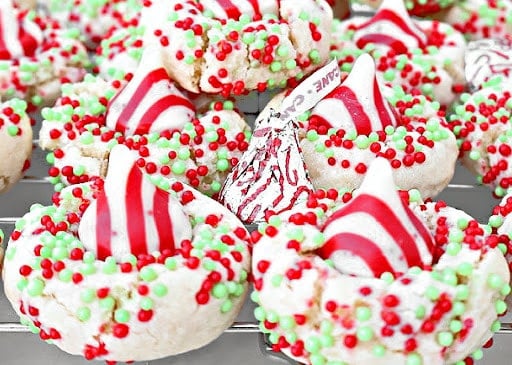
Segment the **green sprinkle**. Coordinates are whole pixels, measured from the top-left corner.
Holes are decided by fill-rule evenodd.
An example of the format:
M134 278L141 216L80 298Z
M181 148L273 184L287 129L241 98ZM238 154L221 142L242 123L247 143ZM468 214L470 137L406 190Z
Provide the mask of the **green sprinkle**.
M451 332L456 333L460 332L462 330L463 326L462 322L458 320L452 320L449 325L450 329Z
M456 299L459 300L464 300L468 299L469 295L469 288L467 285L461 284L463 285L458 285L456 289Z
M474 352L473 352L471 356L472 356L474 360L481 360L483 357L483 351L480 349L479 349Z
M422 365L423 363L422 359L420 355L416 353L410 353L412 354L408 354L406 361L406 365Z
M497 300L495 304L495 309L497 314L500 315L504 313L507 309L507 304L502 300Z
M305 345L304 348L309 352L313 354L318 353L321 347L321 345L320 341L317 337L311 336L305 341Z
M370 319L372 314L371 309L367 307L357 307L356 312L356 316L359 321L365 321Z
M429 286L426 290L425 294L430 300L434 301L438 299L440 295L439 289L433 286Z
M28 279L23 277L17 282L17 286L18 290L22 291L26 289L24 288L27 288L28 284Z
M89 320L91 316L91 312L89 308L87 307L80 307L77 311L76 315L80 321L85 322Z
M224 298L228 296L228 291L225 285L221 283L219 283L215 285L212 291L212 293L214 297L219 299Z
M456 242L450 242L446 247L446 251L449 255L453 256L457 256L461 249L462 249L462 245L460 243Z
M462 276L469 276L471 275L473 270L473 266L470 263L467 262L459 264L456 270L457 270L457 274L461 275Z
M114 313L114 318L116 322L121 323L125 323L129 322L130 318L130 312L124 309L117 309Z
M453 304L452 308L452 312L455 316L464 314L466 310L466 307L464 303L459 301L455 301Z
M386 348L382 345L375 345L372 350L373 355L377 357L382 357L384 356L386 352Z
M437 337L437 341L441 346L446 347L451 346L453 342L454 338L452 333L443 331L443 332L438 333Z
M279 287L281 284L284 278L283 275L274 275L271 279L272 286L277 287Z
M315 353L311 355L310 354L310 359L311 365L325 365L326 363L325 359L321 354Z
M490 287L494 289L501 289L501 288L504 284L503 280L499 275L495 274L491 274L488 276L487 283L489 286Z
M226 313L230 311L233 307L233 304L231 300L227 300L223 302L221 306L221 313Z
M111 297L109 296L105 298L100 300L99 304L100 308L104 309L106 311L111 311L114 309L115 305L115 300Z
M29 296L33 297L40 296L43 292L45 285L44 281L38 278L35 278L28 283L27 287L27 291L29 295Z
M229 168L229 161L225 159L221 159L217 161L216 166L219 171L223 172L228 170Z
M141 269L139 274L141 279L145 281L152 281L156 279L158 275L155 270L152 267L146 266Z
M13 137L17 135L19 131L19 128L17 126L13 125L9 125L7 128L7 131L10 136Z
M82 291L80 295L81 300L86 303L90 303L93 302L96 297L95 291L93 289L89 288L87 288Z
M491 326L491 330L492 332L496 332L501 329L501 324L499 320L495 320Z
M497 215L492 215L489 219L489 226L490 224L493 228L497 228L500 227L503 223L503 219L501 216Z
M356 335L359 340L365 342L370 341L373 337L374 336L373 329L370 327L366 326L362 326L357 329Z
M166 294L167 296L168 291L167 287L163 284L161 283L157 283L157 284L153 286L152 290L157 297L164 297Z
M60 271L58 277L59 275L59 279L63 282L69 282L72 280L72 276L73 274L71 270L67 269L64 269Z
M425 306L421 305L419 305L416 309L415 313L415 317L418 319L422 319L424 318L426 314L426 310Z
M145 297L141 299L140 303L140 307L144 310L150 310L152 309L154 304L152 299L147 297Z
M395 279L394 278L393 274L388 272L385 272L381 274L380 279L389 284L393 283Z
M176 161L175 161L171 168L173 173L177 175L182 175L184 174L186 170L186 166L185 162L178 160Z

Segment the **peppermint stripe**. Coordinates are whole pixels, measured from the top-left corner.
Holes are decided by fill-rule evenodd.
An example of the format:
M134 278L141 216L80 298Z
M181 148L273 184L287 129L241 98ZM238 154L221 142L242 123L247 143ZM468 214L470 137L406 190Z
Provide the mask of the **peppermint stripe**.
M399 247L409 267L416 266L423 267L423 265L417 244L417 240L402 223L401 220L389 206L381 200L371 195L363 194L358 196L349 204L335 212L326 222L324 226L324 231L330 224L337 224L337 221L349 215L359 213L366 213L376 220L379 225L387 232L389 236L394 238L396 246Z
M228 18L238 20L242 15L246 15L254 19L256 17L262 17L263 14L278 14L279 5L279 0L235 0L237 1L229 0L201 0L201 6L213 13L216 18L220 19L224 19Z
M418 29L413 29L416 28L412 22L409 17L410 25L405 21L403 17L396 13L395 11L387 9L381 9L368 21L359 26L357 30L360 30L373 25L379 22L389 22L397 27L401 31L406 35L414 39L419 47L425 47L425 35ZM398 42L403 44L398 37L404 35L397 34L394 38L389 36ZM363 40L367 37L375 36L376 34L365 35L358 40L358 43L362 38ZM406 12L403 13L408 17Z
M134 133L137 134L142 134L146 133L150 131L151 127L154 122L160 115L164 111L177 106L181 106L194 111L194 105L187 99L177 95L168 95L158 100L153 104L149 107L142 117Z
M136 89L134 93L130 99L128 103L120 114L115 125L116 130L123 131L128 128L127 126L137 107L142 101L153 84L158 82L169 78L168 74L164 68L159 68L148 73ZM122 93L122 92L114 97L111 101L112 105Z
M191 119L195 112L195 107L191 102L180 94L178 90L173 91L172 82L164 68L157 68L147 74L138 84L134 89L130 83L119 93L112 99L107 116L107 125L118 131L126 133L144 134L151 132L153 128L156 131L172 128L161 128L157 130L153 126L164 123L170 127L174 125L177 129ZM172 118L164 113L176 108L176 117ZM129 95L126 102L123 100L131 91L132 95ZM157 101L151 99L156 96L158 96ZM135 78L131 82L137 82ZM116 116L117 111L120 114ZM161 96L164 93L168 94Z
M140 170L134 164L129 173L126 189L125 201L126 213L126 225L128 234L128 238L130 246L130 252L136 256L148 253L146 241L146 234L144 214L144 205L142 199L142 188L143 176Z
M398 119L396 115L391 116L392 110L388 103L384 99L381 93L379 85L376 77L374 77L373 84L373 93L375 106L379 116L381 128L381 130L384 130L386 126L391 125L395 125L397 119Z
M111 204L120 204L116 201L110 201L107 197L105 191L99 193L96 202L96 243L98 259L103 259L113 255L113 238L120 232L126 229L129 252L136 256L144 254L149 254L154 251L175 250L175 242L172 219L170 213L170 195L165 191L158 189L145 179L143 174L137 166L133 165L129 172L125 187L124 200L124 214L116 220L117 225L113 227L111 212ZM144 191L154 195L148 203L144 201ZM152 233L158 238L148 243L148 236ZM115 244L119 244L118 238ZM152 212L149 216L147 211Z
M170 250L174 252L176 245L173 229L173 223L169 211L169 194L157 188L154 195L153 204L154 209L153 216L158 217L155 221L159 239L159 251Z
M110 209L109 204L105 191L101 191L97 196L96 207L96 221L102 223L96 225L96 237L97 255L99 259L103 259L111 255L111 238L112 234L111 221Z
M217 0L217 1L221 7L225 10L228 18L238 20L242 14L241 12L236 5L234 5L232 1L228 0Z
M6 34L5 33L5 27L0 27L0 59L7 60L12 58L11 53L8 48L7 43L5 39ZM5 24L5 20L4 19L5 15L3 11L0 11L0 25Z
M33 57L35 54L39 45L38 39L29 31L25 30L25 25L30 25L33 31L35 32L39 31L36 24L18 16L12 7L12 5L4 4L5 8L0 10L0 59L6 60L24 56ZM23 23L30 22L27 24Z
M346 232L342 232L328 239L323 246L316 250L317 255L318 255L324 259L328 259L335 253L341 251L349 252L353 255L362 259L364 262L373 273L375 277L379 277L385 272L395 272L385 255L376 243L364 237L357 234Z
M351 117L357 132L360 134L367 134L371 133L372 129L372 125L371 121L369 117L365 111L363 106L359 101L357 95L349 88L343 85L342 85L333 92L333 96L337 98L342 101L349 114Z

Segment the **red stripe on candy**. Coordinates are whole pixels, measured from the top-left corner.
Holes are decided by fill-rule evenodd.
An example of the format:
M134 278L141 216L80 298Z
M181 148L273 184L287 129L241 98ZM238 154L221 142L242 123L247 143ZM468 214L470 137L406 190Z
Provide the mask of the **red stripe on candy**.
M423 268L423 263L415 239L402 224L400 220L386 203L375 197L367 194L363 194L358 196L349 204L335 212L325 223L324 229L336 220L348 215L358 213L367 213L377 221L395 241L396 245L400 247L409 267L417 266Z
M35 54L38 47L38 43L37 41L30 33L26 32L24 28L23 28L20 23L19 30L19 38L24 54L25 55L29 57L33 57Z
M317 254L324 259L328 259L337 251L345 251L349 252L355 256L362 258L373 273L375 277L380 277L385 272L389 272L393 273L394 271L391 265L380 248L373 242L366 238L356 234L350 233L339 233L328 240L323 246L316 250Z
M8 60L12 58L4 39L5 35L4 32L4 28L0 26L0 59L4 60ZM2 18L4 16L3 12L0 12L0 25L3 23Z
M143 115L134 133L137 134L145 134L149 132L151 126L161 113L170 108L174 106L183 106L195 112L195 107L190 101L185 98L181 97L177 95L168 95L154 102L147 110Z
M358 29L361 29L376 23L380 21L387 21L392 23L402 30L406 34L416 39L420 48L425 46L424 42L409 26L404 20L401 16L390 10L386 9L382 9L375 14L370 20L363 24L358 27ZM422 31L418 29L418 33Z
M148 73L139 85L132 96L129 101L120 114L116 123L115 129L118 131L123 132L126 130L130 119L133 115L135 111L140 104L151 88L153 84L163 80L169 80L169 76L164 68L159 68ZM115 100L121 93L120 91L111 101L110 104L112 104Z
M217 0L218 4L225 10L227 15L229 19L239 20L242 14L239 10L237 6L233 4L233 2L229 0Z
M253 8L255 14L258 15L262 15L259 5L259 0L249 0L250 3Z
M125 199L126 213L126 225L130 247L130 252L136 256L143 254L147 254L146 232L144 214L144 206L142 196L142 186L144 177L139 168L135 165L133 165L129 173L127 182Z
M153 217L155 221L159 239L159 251L162 252L167 249L170 250L173 255L175 251L175 245L172 220L169 211L169 206L170 194L156 187L153 199Z
M366 113L363 107L359 101L356 94L349 88L343 85L341 85L335 89L335 90L325 98L335 98L341 100L352 117L353 122L358 134L363 134L367 135L372 132L372 128L371 121L369 117Z
M388 109L385 104L386 102L383 98L376 77L374 77L373 88L373 94L374 98L375 106L378 112L382 127L382 131L387 125L394 125L394 118L388 113Z
M98 259L103 260L107 257L112 255L111 248L111 239L112 235L111 222L110 210L109 203L105 191L102 191L98 193L96 201L96 239L97 253Z

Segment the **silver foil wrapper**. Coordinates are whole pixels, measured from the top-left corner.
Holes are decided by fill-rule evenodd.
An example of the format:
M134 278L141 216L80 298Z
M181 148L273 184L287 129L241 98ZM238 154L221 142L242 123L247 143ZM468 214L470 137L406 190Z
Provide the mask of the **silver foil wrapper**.
M271 109L270 116L256 122L255 129L249 147L226 180L220 193L220 201L243 221L250 224L264 221L267 213L277 213L291 209L299 201L306 199L313 188L307 173L298 140L298 128L293 120L280 120L280 114Z

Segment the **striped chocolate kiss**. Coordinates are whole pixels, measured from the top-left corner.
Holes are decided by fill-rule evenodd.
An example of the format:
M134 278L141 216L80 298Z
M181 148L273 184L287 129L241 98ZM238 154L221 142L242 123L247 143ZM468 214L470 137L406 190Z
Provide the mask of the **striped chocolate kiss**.
M353 39L358 48L362 49L368 44L374 45L380 49L384 46L391 49L400 54L404 54L411 50L425 47L427 41L427 37L423 31L415 25L408 13L403 0L384 0L374 16L364 23L359 26L355 32Z
M242 15L246 15L253 19L256 17L261 18L265 14L273 14L278 15L279 4L279 0L202 0L201 4L205 10L210 11L217 19L231 19L238 20Z
M106 118L106 124L110 128L128 135L139 134L146 134L152 132L161 132L167 130L181 130L186 123L192 121L195 115L195 107L177 88L169 77L163 62L161 49L156 46L148 46L144 51L141 61L133 77L127 85L110 101Z
M94 253L98 259L103 260L110 255L119 261L125 259L130 253L136 256L165 251L172 255L183 240L191 238L191 226L181 204L175 197L151 183L136 164L134 155L125 146L119 145L113 148L110 155L109 164L103 190L97 193L97 197L85 211L81 220L78 231L80 239L87 250Z
M35 55L37 49L42 42L42 32L38 26L27 18L26 14L19 17L14 8L12 0L2 0L0 3L0 59L8 60L24 56L31 57Z
M309 120L311 124L322 125L331 128L350 130L356 129L357 133L367 135L374 131L380 131L389 125L396 126L398 118L389 103L383 97L379 83L376 76L376 70L373 58L367 54L362 54L356 61L350 73L343 83L336 88L316 105L313 109Z
M408 268L416 266L422 268L426 265L432 265L434 242L429 230L425 226L400 197L394 185L391 168L387 160L378 157L370 166L364 181L352 200L332 214L325 223L323 230L325 241L324 245L317 250L317 254L324 259L331 259L338 271L346 274L364 277L379 277L385 272L390 272L394 274L406 272Z
M292 121L281 121L276 112L271 108L270 117L256 121L255 129L248 149L228 176L220 192L220 202L233 212L245 223L256 223L264 221L267 215L271 213L278 213L292 209L300 201L305 200L313 189L304 162L298 139L298 130Z

